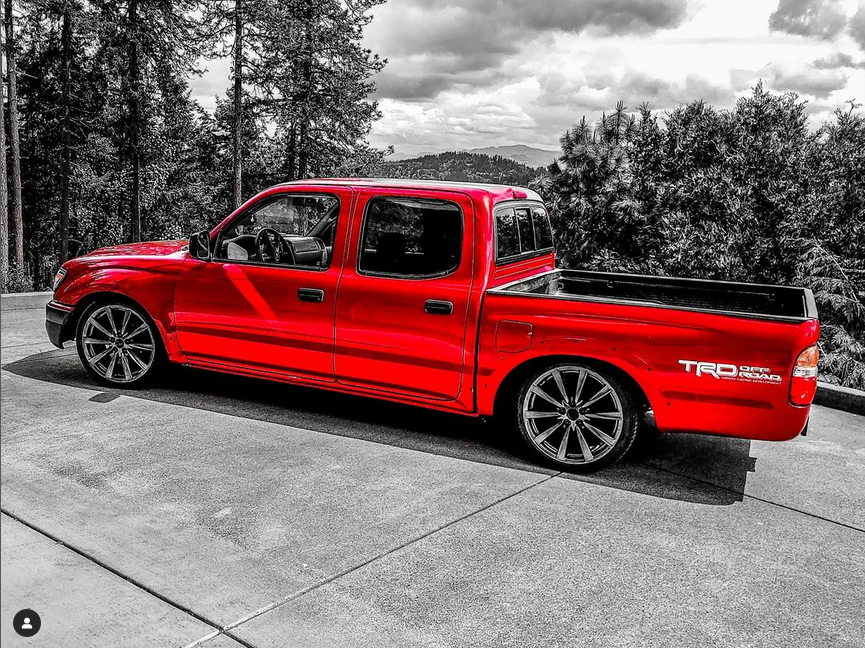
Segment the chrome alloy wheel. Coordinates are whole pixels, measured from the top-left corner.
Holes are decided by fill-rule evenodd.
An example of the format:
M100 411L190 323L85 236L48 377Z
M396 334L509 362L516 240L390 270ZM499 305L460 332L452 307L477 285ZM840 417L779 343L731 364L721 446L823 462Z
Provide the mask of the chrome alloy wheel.
M139 313L129 307L119 304L112 304L95 309L89 315L83 325L81 342L84 356L88 364L96 373L112 383L130 383L142 377L152 366L156 358L156 347L151 328Z
M615 447L622 435L624 414L621 401L615 389L604 377L585 367L564 365L551 368L537 377L525 393L522 405L523 422L533 444L541 453L558 462L575 465L584 465L596 462L605 456Z

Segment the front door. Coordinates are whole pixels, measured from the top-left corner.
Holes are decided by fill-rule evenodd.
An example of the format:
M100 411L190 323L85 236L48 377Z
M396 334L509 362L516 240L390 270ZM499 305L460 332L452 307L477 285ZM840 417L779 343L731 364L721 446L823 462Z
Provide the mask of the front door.
M178 343L192 364L238 368L266 374L295 375L326 381L333 381L334 314L352 198L351 189L338 188L303 192L281 188L263 195L212 236L213 260L204 262L189 257L181 271L175 294L175 308Z
M473 274L473 214L471 200L463 194L426 191L406 196L405 191L379 189L360 192L352 226L351 245L339 289L336 324L335 370L338 382L416 395L429 399L452 400L459 396L465 359L466 322Z

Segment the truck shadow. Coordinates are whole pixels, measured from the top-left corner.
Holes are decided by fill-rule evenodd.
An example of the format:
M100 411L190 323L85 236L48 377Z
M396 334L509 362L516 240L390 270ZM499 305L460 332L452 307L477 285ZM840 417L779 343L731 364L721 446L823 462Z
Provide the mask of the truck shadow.
M492 422L366 398L315 389L180 367L171 367L159 386L136 390L105 390L86 373L75 354L54 351L35 355L3 365L4 370L23 377L95 391L92 402L110 402L121 395L337 435L486 464L550 474L556 472L528 461L513 434L505 433ZM750 456L750 441L687 434L661 435L648 430L622 462L592 475L561 474L562 478L669 499L712 505L729 505L742 500L748 473L755 470L755 459Z

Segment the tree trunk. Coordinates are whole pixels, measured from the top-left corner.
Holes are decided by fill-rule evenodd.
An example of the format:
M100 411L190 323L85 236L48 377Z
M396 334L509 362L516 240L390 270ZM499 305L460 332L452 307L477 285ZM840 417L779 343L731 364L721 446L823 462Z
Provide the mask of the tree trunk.
M299 131L300 149L298 157L298 178L303 179L307 178L308 160L307 142L308 138L308 123L305 114L300 125Z
M305 0L302 77L303 91L300 109L298 169L298 178L305 179L308 172L309 152L308 133L310 117L310 104L312 92L312 31L313 11L312 0Z
M128 11L128 24L127 35L129 39L128 46L129 70L129 105L131 128L131 148L132 182L130 205L131 233L132 242L141 241L140 187L140 138L141 132L139 109L140 72L137 39L138 25L137 0L130 0Z
M233 208L237 209L242 203L242 171L241 148L242 125L243 61L243 37L242 0L235 0L235 25L234 58L233 64L234 72L233 105L234 110L233 119L233 187L232 194Z
M297 151L296 148L297 130L295 122L292 121L289 131L288 147L287 154L287 180L292 181L297 179L296 172Z
M5 119L5 86L0 78L0 291L6 292L7 288L9 264L8 210L6 154ZM0 52L5 52L4 47L5 37L2 29L0 29ZM0 5L4 13L2 22L5 22L5 5Z
M24 239L21 190L20 150L19 133L19 119L17 103L17 74L12 9L12 0L5 0L5 12L6 48L9 106L11 159L12 193L12 205L15 240L14 246L16 267L24 269Z
M61 132L62 156L60 213L60 241L59 260L62 265L69 257L69 195L71 164L70 141L70 87L71 83L70 66L72 18L70 4L70 0L65 0L64 5L62 32L62 102L63 114Z

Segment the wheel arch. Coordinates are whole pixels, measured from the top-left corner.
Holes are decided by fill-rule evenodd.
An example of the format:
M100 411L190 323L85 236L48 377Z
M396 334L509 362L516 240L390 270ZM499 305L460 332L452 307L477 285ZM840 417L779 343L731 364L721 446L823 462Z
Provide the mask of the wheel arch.
M169 347L166 332L160 322L152 316L146 307L136 300L123 293L109 290L100 290L88 294L79 299L74 308L66 325L67 331L64 336L64 341L70 340L75 341L81 316L94 304L100 304L116 302L125 303L138 309L158 331L163 351L167 351Z
M651 409L651 404L645 391L639 383L629 372L610 362L591 357L567 354L556 354L531 358L511 369L501 382L496 392L493 403L493 416L500 416L506 409L508 405L508 399L515 394L525 379L536 371L559 364L571 362L578 362L592 368L600 369L612 375L618 380L634 399L642 414Z

